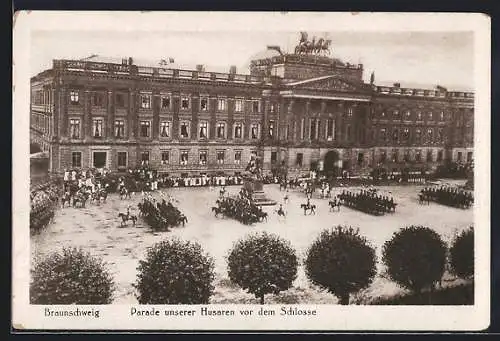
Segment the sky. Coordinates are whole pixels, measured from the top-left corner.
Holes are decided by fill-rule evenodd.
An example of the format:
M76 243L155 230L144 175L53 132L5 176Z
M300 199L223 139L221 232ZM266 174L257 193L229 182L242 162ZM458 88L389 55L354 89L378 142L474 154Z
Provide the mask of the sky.
M228 72L230 65L236 65L238 73L249 73L248 67L251 57L266 49L266 45L277 45L287 52L292 52L299 40L300 32L278 32L222 31L218 32L186 31L182 32L156 31L141 32L137 31L44 31L36 30L31 34L31 76L51 67L52 59L80 59L94 54L118 58L132 57L138 60L148 60L152 63L170 57L175 59L174 67L194 69L196 64L205 64L207 71ZM382 85L398 82L402 85L440 85L456 90L473 89L474 41L474 33L465 31L443 32L361 32L360 31L308 32L309 37L324 37L332 40L331 48L333 57L355 64L360 63L364 65L364 80L369 81L371 72L375 71L375 83Z

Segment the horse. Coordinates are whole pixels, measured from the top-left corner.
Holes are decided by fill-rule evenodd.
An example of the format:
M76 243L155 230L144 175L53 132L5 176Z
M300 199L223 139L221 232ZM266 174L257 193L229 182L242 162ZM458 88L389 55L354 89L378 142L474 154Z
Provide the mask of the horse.
M304 214L305 216L308 210L310 210L309 215L314 214L312 213L316 214L316 205L312 204L301 204L300 207L304 210Z
M138 218L134 215L132 215L129 213L120 213L119 212L118 217L121 217L122 221L120 223L120 227L123 227L126 223L128 220L132 220L134 227Z
M178 223L182 223L182 224L184 228L185 224L189 221L188 220L186 216L182 214L178 219Z
M97 201L97 204L100 204L102 198L103 202L106 202L107 196L107 191L103 189L100 190L92 194L91 198L91 202Z
M258 217L261 222L265 219L267 223L268 216L268 213L266 212L260 212L258 215Z
M330 212L336 208L337 206L339 212L340 210L341 205L340 200L334 199L335 200L330 200L329 203L330 208Z
M282 191L282 189L285 190L287 190L288 186L287 182L285 180L281 180L283 181L280 181L279 186L279 190Z
M224 213L223 209L222 209L218 207L212 207L212 212L216 213L215 214L215 217L218 217L219 214L224 214Z
M72 197L69 191L68 191L64 193L64 194L61 198L62 208L66 207L65 206L66 201L67 202L69 207L71 204L71 197Z
M77 207L77 203L79 203L81 208L85 208L85 205L88 198L86 193L79 192L74 196L73 201L73 207Z
M285 211L284 211L282 206L279 206L281 207L277 210L276 211L276 212L279 218L281 216L285 218L286 218L286 214Z
M424 204L424 202L426 202L428 206L430 203L430 199L429 195L428 195L421 193L419 195L419 202L420 204Z
M124 198L128 198L131 199L131 194L127 188L126 187L122 187L120 190L119 196L120 194L120 199L123 200Z

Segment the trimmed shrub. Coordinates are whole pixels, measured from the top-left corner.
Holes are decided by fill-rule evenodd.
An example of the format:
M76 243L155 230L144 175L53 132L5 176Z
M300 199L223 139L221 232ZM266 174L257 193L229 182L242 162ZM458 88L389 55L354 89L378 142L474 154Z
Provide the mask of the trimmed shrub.
M33 304L110 304L115 288L112 276L106 268L106 264L100 258L95 257L80 249L74 248L65 248L59 253L54 253L39 261L35 261L35 264L30 285L30 302Z
M391 279L404 287L416 292L420 292L425 288L433 289L435 283L441 280L445 267L447 247L439 235L434 231L427 227L419 226L409 226L394 233L392 239L386 242L383 247L383 261L387 267L388 273Z
M450 264L452 272L456 275L463 278L467 279L473 277L474 273L474 231L472 226L465 230L461 232L455 239L450 250Z
M341 304L345 305L349 304L349 295L369 286L376 274L376 256L375 251L368 243L365 238L359 235L359 231L352 228L339 225L331 230L324 230L308 249L305 262L306 274L311 282L327 290L339 298Z
M264 232L259 234L253 234L241 239L235 243L227 258L228 264L228 275L231 281L250 293L260 300L260 304L264 304L264 296L267 294L276 294L290 288L297 275L297 270L298 262L295 251L291 246L289 242L275 235Z
M214 291L213 283L215 276L213 259L204 253L201 247L197 242L183 241L174 238L157 243L147 251L146 258L139 262L137 280L134 286L138 292L137 298L140 304L207 304Z

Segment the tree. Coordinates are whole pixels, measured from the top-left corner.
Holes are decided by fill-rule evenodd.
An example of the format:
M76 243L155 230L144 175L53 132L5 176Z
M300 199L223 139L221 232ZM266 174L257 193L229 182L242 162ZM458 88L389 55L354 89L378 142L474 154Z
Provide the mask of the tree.
M396 282L405 287L416 292L421 292L423 288L428 287L433 288L434 283L438 282L442 277L445 265L447 248L440 236L434 231L427 227L419 226L410 226L402 229L394 234L391 240L387 241L383 247L383 261L387 267L389 276Z
M474 231L472 225L466 230L462 231L454 240L451 248L450 249L450 264L452 272L458 276L464 278L471 278L474 274Z
M213 282L215 278L213 259L204 253L201 247L197 242L183 241L173 238L156 244L148 250L145 259L139 262L137 280L134 286L138 292L137 298L140 304L207 304L214 290Z
M297 269L298 263L295 250L291 246L289 242L275 235L264 232L263 233L250 235L236 242L229 254L227 258L228 262L228 274L231 281L235 283L248 292L254 294L256 298L260 298L260 304L264 304L264 296L267 294L276 294L290 288L297 275Z
M76 248L65 248L60 252L53 253L45 258L35 261L35 264L30 285L30 300L32 304L110 304L115 289L113 280L111 275L106 268L106 264L99 258L92 256L88 253Z
M308 249L305 262L306 274L311 282L327 290L338 297L342 305L349 305L349 295L362 289L367 287L372 281L376 273L376 258L375 251L368 243L365 238L359 235L358 230L340 225L331 230L324 230Z

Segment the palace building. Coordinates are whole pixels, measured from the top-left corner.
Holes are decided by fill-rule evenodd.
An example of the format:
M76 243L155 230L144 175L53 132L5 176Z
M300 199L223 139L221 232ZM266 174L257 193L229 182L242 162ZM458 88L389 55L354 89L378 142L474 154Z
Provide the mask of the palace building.
M405 169L432 169L447 161L465 162L473 159L474 94L438 86L423 89L403 86L398 83L388 86L377 85L372 74L371 83L363 82L363 65L349 63L330 57L303 53L287 54L274 50L266 50L252 60L248 74L239 74L233 66L225 73L208 72L201 64L192 70L136 65L131 57L114 63L96 58L84 60L54 60L51 68L31 78L31 141L49 154L50 171L61 172L66 168L107 168L113 171L125 170L144 161L159 171L177 176L222 173L230 175L244 171L253 152L262 157L264 170L269 171L276 167L286 166L289 172L299 173L313 169L338 171L347 170L353 174L365 174L375 168L384 168L390 171Z

